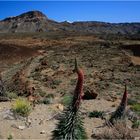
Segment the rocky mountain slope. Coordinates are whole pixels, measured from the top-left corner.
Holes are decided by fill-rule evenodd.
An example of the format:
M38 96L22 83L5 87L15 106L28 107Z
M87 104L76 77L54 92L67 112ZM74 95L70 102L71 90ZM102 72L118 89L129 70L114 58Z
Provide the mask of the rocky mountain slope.
M21 15L14 17L7 18L1 21L0 22L0 33L4 33L11 32L15 33L16 32L39 32L58 31L70 31L94 33L103 33L110 34L108 33L115 34L135 34L140 32L140 23L110 23L91 21L86 21L76 22L70 23L66 21L64 22L58 22L48 19L46 15L39 11L29 11L29 12L21 14Z
M10 17L5 19L1 21L0 22L0 31L1 33L12 32L34 32L47 31L51 29L51 30L55 30L55 27L56 29L58 25L57 25L58 23L54 21L50 20L42 13L38 11L29 11L29 12L21 14L21 15L14 17Z

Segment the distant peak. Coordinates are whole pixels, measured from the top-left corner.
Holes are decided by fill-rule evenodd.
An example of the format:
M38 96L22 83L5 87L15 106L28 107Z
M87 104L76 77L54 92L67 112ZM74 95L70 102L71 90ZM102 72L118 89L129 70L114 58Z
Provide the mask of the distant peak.
M15 19L21 18L25 19L24 18L28 19L37 18L41 19L39 18L43 19L41 18L46 19L48 19L46 15L39 11L30 11L26 12L17 16L13 17L9 17L4 19L3 21L5 21L9 20L7 21Z
M46 15L39 11L29 11L25 13L24 13L18 16L30 16L31 18L34 17L46 17L47 19Z

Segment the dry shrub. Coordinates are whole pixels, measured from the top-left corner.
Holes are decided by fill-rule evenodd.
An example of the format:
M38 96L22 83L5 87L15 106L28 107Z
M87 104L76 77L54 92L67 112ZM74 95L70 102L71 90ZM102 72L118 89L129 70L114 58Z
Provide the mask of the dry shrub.
M102 132L96 135L96 134L92 136L93 138L102 139L133 139L137 137L140 137L140 133L139 135L140 130L138 129L132 129L131 127L127 127L129 126L124 122L120 121L116 123L116 125L115 123L113 127L104 129Z

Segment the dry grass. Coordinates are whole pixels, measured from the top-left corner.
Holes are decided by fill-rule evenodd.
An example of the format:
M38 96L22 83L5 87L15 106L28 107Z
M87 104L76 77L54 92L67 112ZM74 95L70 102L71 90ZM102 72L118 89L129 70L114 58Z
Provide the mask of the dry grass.
M92 135L93 138L102 139L134 139L136 137L140 137L139 130L140 129L133 129L126 124L126 122L122 121L120 121L116 123L113 127L109 128L107 128L103 131L101 133Z

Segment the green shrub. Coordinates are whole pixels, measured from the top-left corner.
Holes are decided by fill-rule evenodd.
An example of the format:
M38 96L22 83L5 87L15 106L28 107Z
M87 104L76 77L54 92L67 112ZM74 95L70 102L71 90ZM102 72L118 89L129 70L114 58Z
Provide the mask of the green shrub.
M8 140L12 140L13 139L13 135L11 134L9 134L7 138Z
M54 98L54 94L49 94L45 96L47 97L45 98Z
M61 103L65 106L69 105L72 99L72 96L68 95L64 95L62 101L61 99Z
M19 98L17 99L16 99L14 103L12 108L13 112L20 115L25 117L28 116L31 111L31 106L29 102L27 100L23 98Z
M39 92L39 94L41 97L45 97L46 96L46 92Z
M47 94L49 95L45 95L47 96L43 98L44 99L39 102L45 104L47 104L45 105L50 104L53 102L54 96L53 94Z
M140 124L140 120L135 120L133 123L132 128L139 128Z
M132 106L131 105L131 109L139 114L140 114L140 103L137 103Z
M71 85L75 85L76 81L76 79L71 79L70 83Z
M51 84L56 85L58 85L63 82L60 80L53 80L53 83Z
M50 104L52 103L51 99L47 98L43 99L43 104L47 104L45 105Z
M18 97L16 93L14 92L7 92L7 97L8 95L9 99L17 99Z
M128 105L133 105L137 103L137 101L133 99L128 99Z
M42 103L48 105L46 104L50 104L54 101L51 101L54 99L50 98L44 98L42 102Z
M93 117L98 118L102 118L103 117L103 113L105 112L102 111L94 111L89 113L88 117L92 118Z

